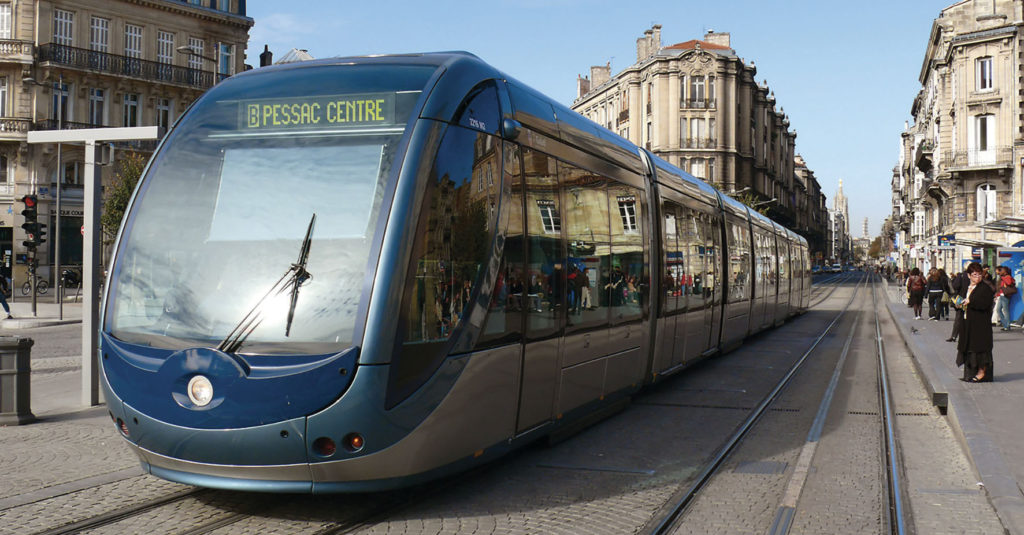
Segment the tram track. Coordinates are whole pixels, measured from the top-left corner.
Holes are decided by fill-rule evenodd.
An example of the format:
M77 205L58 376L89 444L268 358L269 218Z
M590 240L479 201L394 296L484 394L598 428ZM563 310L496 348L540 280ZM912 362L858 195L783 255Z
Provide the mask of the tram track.
M823 340L846 314L853 303L859 290L860 281L857 288L843 309L823 331L803 354L791 367L733 434L728 438L692 482L666 504L652 522L643 532L660 535L673 532L691 504L722 467L724 462L759 421L793 377Z
M710 459L701 473L690 481L641 532L655 534L693 531L694 525L682 530L688 519L690 509L717 476L721 475L730 460L748 438L753 428L761 423L786 388L813 354L831 351L819 344L834 330L840 333L848 327L843 344L807 435L807 440L789 471L788 481L777 498L778 504L771 523L760 529L773 535L789 534L798 513L808 507L815 507L815 501L802 499L810 474L825 470L818 466L816 454L830 413L834 415L832 405L840 381L849 382L844 370L856 367L856 362L848 363L846 358L865 359L864 348L858 346L853 357L851 351L858 328L870 326L874 355L874 368L877 375L877 410L848 412L855 418L866 415L877 419L876 428L880 429L879 476L882 480L879 484L884 491L880 497L884 516L878 531L901 535L905 533L909 515L905 494L895 422L896 414L886 364L875 275L869 274L858 279L856 288L843 309L824 330L744 422ZM840 323L845 324L842 329L834 329ZM850 321L842 321L845 316L851 317ZM806 522L801 529L807 530Z

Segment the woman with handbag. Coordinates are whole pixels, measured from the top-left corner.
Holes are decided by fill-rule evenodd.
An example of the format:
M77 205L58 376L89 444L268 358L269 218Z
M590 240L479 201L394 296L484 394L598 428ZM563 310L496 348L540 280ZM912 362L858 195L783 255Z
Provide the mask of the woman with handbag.
M964 367L964 375L961 380L968 382L992 382L994 376L992 350L993 346L992 328L990 322L991 313L994 303L994 290L983 281L983 270L979 263L973 262L967 268L970 283L963 306L965 318L963 331L959 339L956 365Z

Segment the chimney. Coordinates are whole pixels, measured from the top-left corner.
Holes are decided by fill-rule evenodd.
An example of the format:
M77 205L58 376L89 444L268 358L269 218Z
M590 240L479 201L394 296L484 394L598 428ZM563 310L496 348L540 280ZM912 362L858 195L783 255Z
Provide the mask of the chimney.
M260 55L260 67L272 65L273 61L273 53L269 50L269 46L265 44L265 49Z
M731 48L730 39L730 33L724 32L717 33L710 29L704 36L704 41L713 44Z
M591 83L589 78L578 75L577 85L578 91L577 98L581 98L586 94L590 92L591 87Z
M662 26L659 24L655 24L652 26L653 38L652 47L650 51L650 55L656 54L660 51L661 47L661 30Z
M594 88L598 87L610 80L610 62L603 66L592 66L590 70L591 74L590 79Z
M649 29L644 32L644 36L637 41L638 62L642 62L653 54L652 49L653 33L653 29Z

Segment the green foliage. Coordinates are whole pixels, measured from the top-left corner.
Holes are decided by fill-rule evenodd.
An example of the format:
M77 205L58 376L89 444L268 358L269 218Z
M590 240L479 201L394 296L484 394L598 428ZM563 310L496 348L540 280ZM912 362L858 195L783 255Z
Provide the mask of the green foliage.
M105 243L112 243L119 229L129 202L147 162L146 158L140 154L129 152L117 161L115 175L105 190L101 223Z
M751 192L745 192L735 197L735 199L751 208L755 211L763 215L767 215L770 207L767 203L761 202L757 195ZM760 207L757 203L761 203Z
M882 256L881 247L881 236L878 236L871 244L868 253L869 257L876 259Z

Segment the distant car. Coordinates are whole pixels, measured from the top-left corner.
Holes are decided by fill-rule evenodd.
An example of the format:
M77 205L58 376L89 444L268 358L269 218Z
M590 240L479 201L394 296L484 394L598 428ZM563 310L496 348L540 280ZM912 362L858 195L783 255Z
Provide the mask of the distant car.
M831 265L830 273L841 273L842 271L842 265L838 263Z
M812 266L812 275L815 274L820 274L822 271L822 267L819 265L816 265Z

